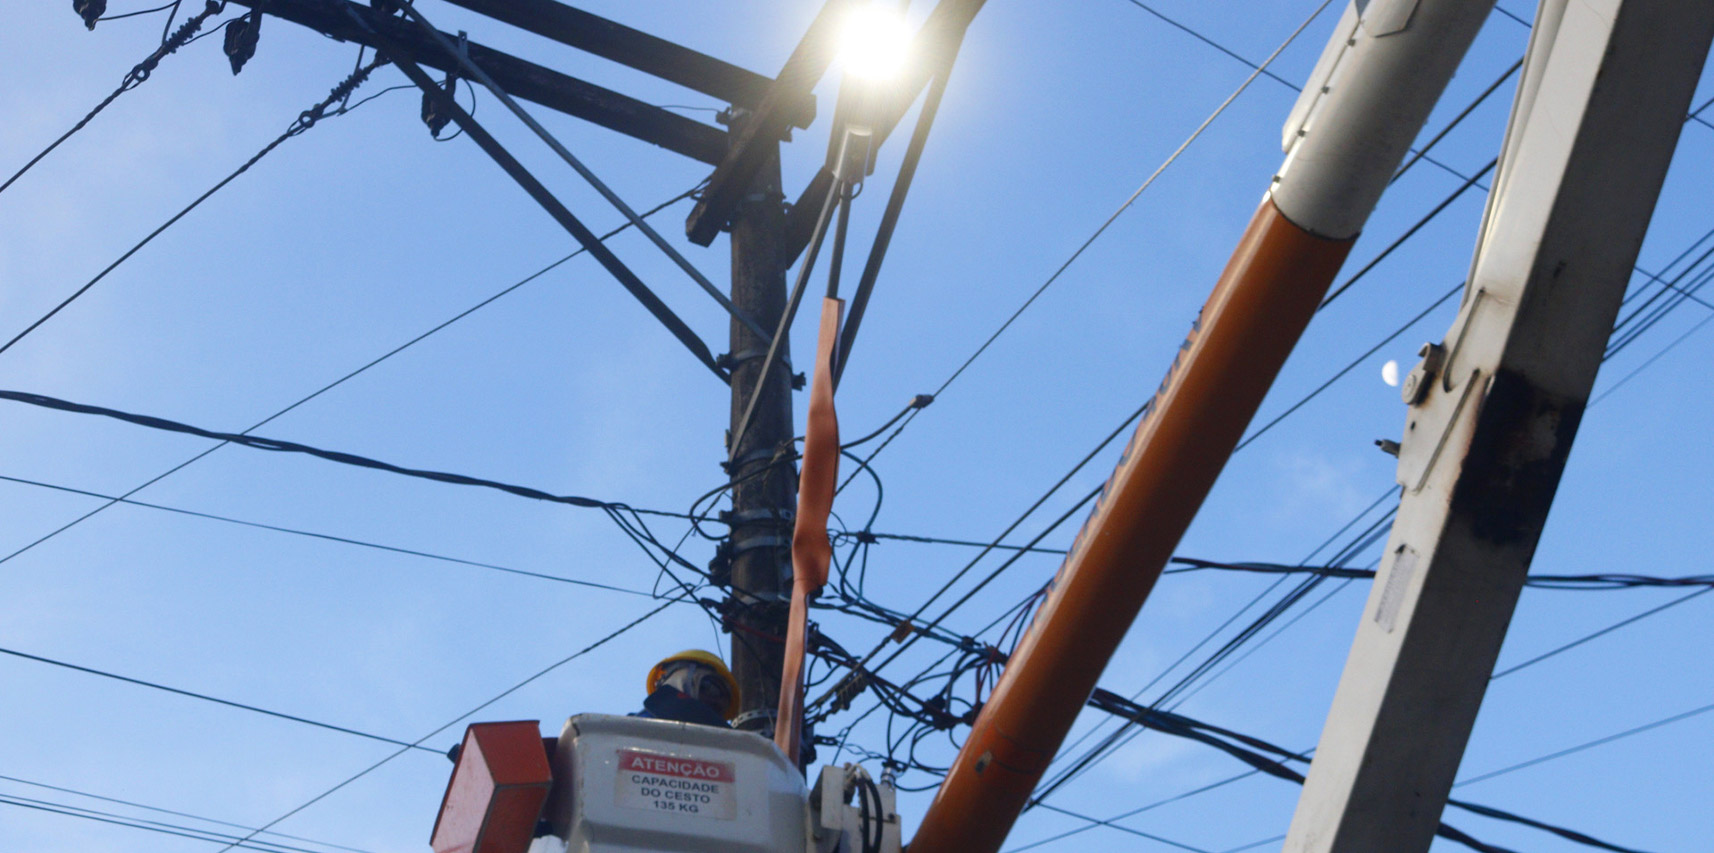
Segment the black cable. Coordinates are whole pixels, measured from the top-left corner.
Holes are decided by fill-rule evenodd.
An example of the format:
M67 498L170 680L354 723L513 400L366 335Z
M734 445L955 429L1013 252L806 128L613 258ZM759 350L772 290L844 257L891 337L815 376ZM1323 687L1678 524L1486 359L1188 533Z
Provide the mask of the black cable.
M1292 589L1149 705L1155 709L1185 690L1195 681L1234 652L1306 595L1325 578L1312 577ZM1038 803L1141 734L1141 730L1132 731L1132 725L1127 723L1108 735L1048 781L1032 799ZM1129 701L1136 701L1140 696L1223 631L1240 616L1278 588L1287 579L1282 576L1212 631L1171 665L1133 694ZM1336 553L1331 562L1337 565L1350 559L1387 533L1387 526L1396 510L1392 510L1380 516ZM1361 511L1336 534L1335 539L1397 491L1390 486L1377 500ZM1091 729L1071 745L1071 749L1092 735L1096 729ZM1327 547L1324 542L1309 557Z
M1700 715L1714 710L1714 704L1709 704L1586 742L1532 759L1456 782L1454 788L1476 783L1570 755Z
M435 754L441 754L437 751L392 738L255 706L97 669L7 648L0 647L0 654L6 655L166 692L333 731L400 746L406 749L418 749Z
M323 118L328 107L359 85L381 63L379 59L349 76L334 88L327 98L300 114L286 131L269 143L243 164L147 235L90 280L0 347L0 354L5 352L89 290L120 265L214 194L247 171L269 153L289 139L307 131ZM214 1L210 0L210 7L215 7Z
M204 10L191 18L169 37L165 37L161 45L127 73L121 84L68 130L31 159L0 186L0 194L66 140L84 128L89 122L122 94L135 88L147 80L163 58L183 47L207 18L219 12L225 5L224 0L207 0ZM170 5L176 8L177 2Z
M1706 587L1661 605L1654 607L1582 636L1577 639L1493 674L1489 680L1496 680L1546 660L1616 630L1652 616L1714 590L1714 587Z
M1458 124L1514 71L1515 67L1497 81L1462 113L1454 118L1422 149L1412 149L1413 157L1393 177L1394 182L1421 158L1461 179L1468 177L1445 164L1426 155L1446 134ZM1138 0L1127 0L1133 5L1177 29L1187 34L1251 69L1259 69L1258 65L1231 49L1183 23ZM1267 70L1261 70L1264 75L1296 93L1301 93L1301 87Z
M132 801L105 796L67 787L53 785L12 776L0 775L0 780L124 806L218 825L247 830L253 828L246 825L158 807ZM288 834L271 832L270 834L283 838L356 853L371 853L366 850Z
M303 454L346 465L382 471L436 482L487 488L522 497L584 508L627 509L626 505L578 496L553 494L536 488L454 473L409 468L347 452L324 449L287 440L216 431L157 417L73 402L38 394L0 389L0 398L39 407L74 413L102 416L153 429L197 436L260 450Z
M91 491L0 474L0 481L15 483L118 502L134 506L248 527L378 550L556 582L654 598L649 592L515 568L402 547L388 545L312 531L252 521L165 505L112 496Z
M394 348L260 420L242 432L248 434L363 373L575 258L586 250L581 247L469 307ZM74 527L117 503L117 499L100 506L0 558L2 564ZM119 499L128 498L224 447L226 442L210 447L122 494ZM694 187L640 215L646 218L690 196L698 189ZM632 226L627 221L599 238L604 241ZM637 510L641 512L655 514L653 510Z
M931 395L938 398L957 379L1098 239L1182 154L1254 81L1330 4L1330 0L1324 0L1190 135L1186 138L1100 226L1039 286L1030 295L973 353L950 374ZM914 411L885 441L865 458L865 462L871 461L915 419ZM849 478L839 490L849 483Z
M1654 587L1714 586L1714 575L1699 575L1676 577L1664 577L1617 573L1591 573L1587 574L1530 574L1525 579L1525 586L1559 590L1606 590ZM1362 579L1373 579L1377 573L1375 569L1359 569L1336 566L1293 565L1263 562L1236 562L1214 561L1191 557L1174 556L1169 562L1183 567L1169 570L1165 573L1178 573L1210 569L1268 574L1307 574L1328 577Z
M1318 396L1370 357L1421 321L1464 288L1465 283L1461 281L1456 285L1398 328L1358 356L1319 385L1277 415L1242 439L1234 448L1233 454L1238 452Z
M1307 757L1257 738L1197 721L1182 715L1155 711L1126 700L1116 694L1098 689L1088 702L1089 706L1153 729L1213 746L1269 775L1303 784L1304 775L1263 754L1263 750L1290 760L1307 761ZM1447 804L1483 816L1516 823L1551 833L1582 844L1620 853L1641 853L1633 849L1605 842L1583 833L1550 824L1489 806L1449 798ZM1457 830L1442 824L1438 835L1470 845L1479 850L1500 849L1477 842ZM1701 710L1714 710L1713 705ZM1681 714L1676 719L1687 718Z
M137 820L99 813L84 813L92 810L76 811L69 807L57 807L37 801L33 802L9 795L0 795L0 804L8 805L104 823L214 843L228 843L227 850L236 847L273 853L284 850L317 853L306 848L288 847L267 842L247 843L245 839L233 840L238 837L187 827L175 827Z
M1143 416L1152 403L1145 402L1112 431L1004 530L994 539L996 543L1004 540L1113 441L1117 439L1135 420ZM937 600L977 565L980 560L993 550L991 546L984 549L946 581L908 617L907 621L914 622ZM1018 556L1028 552L1020 551L956 604L941 613L928 627L933 628L978 590L1015 562ZM895 659L914 643L916 634L905 640L886 660L874 667L877 671ZM867 665L885 646L888 640L884 640L862 658L862 664ZM1032 547L1068 517L1063 515L1055 524L1042 532L1026 547ZM806 711L815 708L827 699L829 695L825 694L806 705ZM1091 493L1076 504L1071 511L1076 510L1093 498L1095 493Z
M1447 208L1457 199L1497 166L1498 162L1497 156L1474 175L1468 178L1428 212L1343 283L1335 288L1317 305L1316 314L1323 310L1371 271L1382 261Z
M103 16L95 19L99 22L107 22L156 13L173 9L179 5L179 0L172 1L157 7L125 13Z
M223 851L243 843L353 783L413 748L420 748L420 744L559 668L591 652L660 613L682 599L671 599L594 642L538 671L403 747L265 824L238 841L228 845Z

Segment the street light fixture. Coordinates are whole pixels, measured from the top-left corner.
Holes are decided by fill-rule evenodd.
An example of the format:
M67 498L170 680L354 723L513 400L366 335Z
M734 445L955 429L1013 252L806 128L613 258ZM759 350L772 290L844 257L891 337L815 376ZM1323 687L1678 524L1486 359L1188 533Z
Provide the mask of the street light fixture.
M847 15L841 31L839 54L846 74L869 83L880 83L897 77L904 65L909 53L911 34L902 16L896 11L876 2L855 6Z

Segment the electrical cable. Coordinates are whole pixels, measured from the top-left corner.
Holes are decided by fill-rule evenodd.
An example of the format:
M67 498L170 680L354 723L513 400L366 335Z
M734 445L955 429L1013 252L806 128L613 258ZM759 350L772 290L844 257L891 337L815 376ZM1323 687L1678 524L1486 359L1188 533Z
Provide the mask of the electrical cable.
M101 416L153 429L217 440L258 450L303 454L346 465L382 471L408 477L450 484L487 488L522 497L584 508L595 508L612 511L630 509L623 504L570 495L558 495L531 487L454 473L410 468L346 452L325 449L290 441L246 434L215 431L163 418L73 402L38 394L0 389L0 398L39 407L74 413Z
M1145 402L1114 429L1027 509L994 539L996 543L1004 540L1085 466L1097 456L1127 428L1147 411L1151 403ZM988 547L951 576L922 604L908 617L905 624L914 623L937 600L977 565L980 560L994 549ZM899 638L904 641L887 660L873 668L878 671L900 655L915 641L914 635L910 638ZM858 664L859 668L864 667L879 654L891 637L876 645ZM978 586L977 590L996 577L1026 551L1019 551L1013 558L1005 563ZM1032 547L1070 516L1064 515L1046 530L1042 531L1027 547ZM964 599L946 610L928 625L929 630L936 626L969 597ZM817 708L833 694L825 693L815 700L805 704L806 711ZM1075 504L1073 511L1083 506L1098 493L1099 488Z
M124 806L229 827L248 830L252 828L246 825L158 807L136 802L90 793L86 791L43 783L12 776L0 775L0 780ZM372 853L364 849L341 845L310 838L271 832L267 834L291 840L357 853Z
M1283 414L1267 424L1260 430L1259 430L1251 436L1252 439L1258 436L1269 428L1278 423L1285 415L1289 414L1293 411L1300 407L1305 402L1309 399L1318 394L1327 387L1331 384L1331 380L1327 383L1325 383L1320 387L1314 391L1312 391L1310 395L1292 406L1285 414ZM1697 241L1692 245L1691 249L1688 249L1677 258L1671 263L1669 263L1666 269L1670 270L1672 266L1676 265L1676 263L1684 257L1691 251L1693 250L1695 246L1700 244L1702 241L1707 239L1707 235ZM1309 587L1314 585L1314 583L1319 583L1319 580L1317 580L1312 583L1307 584L1300 593L1296 593L1296 597L1291 599L1292 602L1294 602L1301 599L1302 594L1307 593ZM1048 788L1048 792L1051 792L1052 789L1058 785L1070 780L1063 776L1056 781L1058 782L1052 783L1051 782ZM1668 581L1668 585L1684 585L1686 579L1677 579L1669 582ZM1356 365L1354 364L1349 365L1333 378L1335 379L1347 372ZM1217 675L1215 677L1219 677L1219 675L1223 675L1231 669L1238 662L1234 661L1232 665L1223 670ZM1264 642L1270 641L1280 633L1284 630L1283 626L1282 629L1269 636ZM1089 760L1093 757L1093 753L1085 756L1082 760L1083 762L1094 763ZM1692 266L1686 269L1685 272L1680 274L1680 279L1685 274L1689 272L1690 269L1694 268L1696 264L1693 262ZM1264 591L1264 595L1269 591L1270 591L1276 586L1278 586L1278 581L1274 586L1270 586L1267 590ZM1239 445L1240 449L1245 444L1249 444L1249 439L1247 439ZM1447 297L1443 296L1440 301L1434 304L1438 305L1440 302L1444 302ZM1275 613L1270 619L1275 618L1280 614ZM1187 685L1189 682L1181 682L1181 686ZM1651 276L1653 275L1646 272L1648 271L1642 271L1646 274ZM1215 631L1223 630L1224 626ZM1430 305L1432 306L1427 310L1432 310L1434 306ZM1317 601L1317 607L1322 602ZM1230 650L1224 653L1230 655ZM1161 697L1163 699L1158 701L1163 701L1167 697ZM1087 770L1087 763L1083 769ZM1696 579L1687 579L1693 582ZM1419 222L1417 228L1423 223ZM1366 267L1365 270L1372 267L1372 263L1370 267ZM1327 599L1325 597L1320 601L1324 601ZM1289 627L1290 622L1284 627ZM1037 796L1045 796L1046 791L1044 794ZM1394 247L1399 244L1395 242ZM1390 251L1392 247L1388 247L1390 248L1386 251ZM1296 619L1292 620L1292 622L1295 623ZM1714 230L1709 233L1714 234ZM1709 251L1714 252L1714 248ZM1394 333L1395 338L1398 333ZM1080 743L1082 739L1080 738L1078 742ZM1253 606L1254 601L1250 602ZM1097 757L1093 760L1099 760ZM1695 263L1700 263L1700 258L1699 261ZM1389 494L1391 490L1389 487ZM1351 281L1346 284L1352 283ZM1244 656L1247 657L1248 653ZM1383 252L1383 256L1386 254ZM1548 583L1545 580L1544 583ZM1246 608L1250 605L1246 605ZM1258 626L1252 626L1255 627L1260 627ZM1371 349L1371 354L1373 351ZM1228 624L1230 621L1228 619ZM1367 354L1364 356L1367 357ZM1072 745L1075 746L1075 743ZM1638 269L1640 270L1640 266ZM1231 650L1235 650L1235 648ZM1143 689L1147 689L1146 687ZM1085 736L1087 736L1087 732ZM1176 666L1177 664L1173 665Z
M1556 656L1623 627L1630 625L1712 591L1714 587L1705 587L1602 628L1522 662L1495 673L1490 677L1490 681L1501 678Z
M1452 786L1456 788L1484 781L1589 749L1697 716L1714 710L1714 704L1708 704L1658 720L1586 742L1532 759L1507 766L1500 769L1458 781Z
M124 262L218 191L247 171L264 157L286 141L307 131L323 118L328 108L358 86L382 61L378 59L340 82L325 99L299 115L285 132L270 142L243 164L147 235L87 282L0 347L0 353L4 353L93 287Z
M179 0L172 1L157 7L130 12L111 15L105 15L96 19L99 22L105 22L119 20L161 12L176 8L179 4Z
M1172 686L1148 705L1151 710L1157 710L1190 687L1193 683L1229 657L1327 578L1324 574L1306 579L1275 603ZM1127 721L1050 780L1039 787L1039 793L1033 795L1033 802L1043 801L1053 793L1129 743L1143 732ZM1371 546L1389 533L1394 511L1382 515L1340 552L1333 561L1335 565L1342 563ZM1127 701L1133 701L1149 688L1145 686ZM1213 636L1224 629L1224 625L1208 636Z
M244 430L244 435L261 427L328 392L435 334L577 257L587 251L581 247L504 288L377 357L278 410ZM99 506L1 558L2 564L67 531L119 502L115 500ZM224 441L206 449L122 494L119 499L126 499L198 461L226 445ZM701 184L694 187L644 213L647 217L691 196ZM611 230L599 239L606 240L629 228L628 222ZM649 510L637 510L646 513L654 512Z
M418 749L435 754L441 754L436 750L421 747L413 743L299 716L271 710L257 706L229 700L94 668L7 648L0 647L0 654L45 664L226 706L324 729L400 746L406 749Z
M1331 0L1323 0L1304 21L1206 118L1198 126L1080 246L961 364L941 384L931 395L938 398L955 381L1100 237L1203 133L1277 58L1330 4ZM885 441L863 460L869 463L908 426L918 413L913 412ZM840 487L841 492L851 479L847 479Z
M11 185L65 141L80 131L101 112L122 94L139 86L150 77L162 59L184 46L207 19L224 8L225 0L207 0L203 11L193 16L169 37L164 37L162 44L129 71L118 88L108 95L68 130L31 159L0 186L0 193L4 193ZM176 10L177 2L172 5ZM161 11L156 9L147 12Z
M1173 27L1191 36L1251 69L1259 69L1257 64L1200 32L1138 0L1126 1ZM1468 178L1449 166L1427 155L1427 151L1458 123L1506 78L1502 77L1484 93L1463 113L1453 119L1446 128L1421 150L1411 149L1413 156L1394 176L1394 181L1419 160L1424 160L1461 179ZM1270 71L1262 71L1264 75L1296 93L1302 93L1301 87Z
M9 482L123 503L129 505L225 523L394 553L469 566L488 570L568 584L647 597L657 597L646 591L633 589L443 555L430 552L377 543L329 534L234 518L215 514L112 496L91 491L0 474L0 481Z
M66 806L0 794L0 804L8 805L77 818L213 843L228 843L227 850L236 847L273 853L284 851L294 851L298 853L321 853L304 848L279 845L269 842L247 842L234 835L226 835L198 829L135 819Z
M1304 782L1304 775L1257 751L1265 751L1289 760L1307 762L1307 757L1257 738L1206 724L1177 714L1161 713L1125 700L1116 694L1098 689L1090 699L1089 706L1161 732L1198 741L1217 748L1267 774L1300 784ZM1641 853L1633 849L1605 842L1583 833L1522 816L1493 807L1449 798L1446 804L1483 816L1515 823L1551 833L1578 843L1620 853ZM1442 824L1438 835L1484 850L1489 849L1504 850L1477 842L1466 834Z
M328 797L412 749L419 748L422 743L559 668L595 650L663 611L682 599L671 599L592 643L536 672L394 752L258 828L243 838L224 847L222 852L249 841L259 834Z
M1710 314L1704 318L1620 379L1611 385L1589 402L1590 407L1597 404L1626 384L1636 376L1651 366L1697 332L1714 320L1714 314Z

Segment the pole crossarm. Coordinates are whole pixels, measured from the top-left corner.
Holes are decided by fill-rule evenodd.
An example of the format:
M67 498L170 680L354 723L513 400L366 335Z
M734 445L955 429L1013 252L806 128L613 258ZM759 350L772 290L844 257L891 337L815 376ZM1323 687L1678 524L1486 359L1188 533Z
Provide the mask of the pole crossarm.
M707 247L732 217L755 175L775 152L775 144L784 134L790 121L790 105L816 85L831 63L835 52L836 30L852 0L826 0L758 107L738 124L732 136L730 149L718 163L701 198L686 220L686 233L693 242Z
M517 97L650 143L710 165L720 164L727 151L727 132L630 97L470 41L467 45L468 57L487 71L504 90ZM428 36L416 31L406 20L376 13L367 6L347 0L234 0L237 4L263 9L266 13L315 30L336 39L381 48L378 41L386 40L409 56L419 57L421 63L446 73L458 68Z
M452 4L641 71L750 111L759 108L773 80L766 76L588 12L551 0L446 0ZM804 93L783 107L792 127L807 128L816 116L816 101L812 94Z
M724 381L730 381L729 375L717 362L709 348L689 326L668 307L591 231L494 138L412 59L406 48L379 32L370 32L376 47L416 85L432 98L453 120L474 141L594 257L603 267L708 368Z
M417 11L410 0L403 0L403 11L416 22L421 30L458 64L461 73L483 85L518 118L595 189L734 318L766 339L768 334L756 321L736 309L731 300L711 282L604 182L525 110L483 69L464 54L459 53L458 48Z
M1397 471L1403 499L1283 848L1288 853L1351 853L1380 850L1420 853L1429 849L1566 463L1714 32L1714 5L1697 0L1544 0L1539 9L1464 301L1444 343L1425 346L1423 361L1403 383L1407 412Z

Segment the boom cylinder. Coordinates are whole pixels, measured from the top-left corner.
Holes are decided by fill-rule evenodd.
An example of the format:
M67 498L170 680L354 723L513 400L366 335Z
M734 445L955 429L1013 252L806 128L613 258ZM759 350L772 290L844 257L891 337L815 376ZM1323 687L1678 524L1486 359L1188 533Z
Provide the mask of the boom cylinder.
M1113 473L928 810L910 848L913 853L998 850L1067 733L1341 266L1367 218L1493 4L1491 0L1371 0L1362 11L1348 8L1286 125L1287 161L1262 202Z

